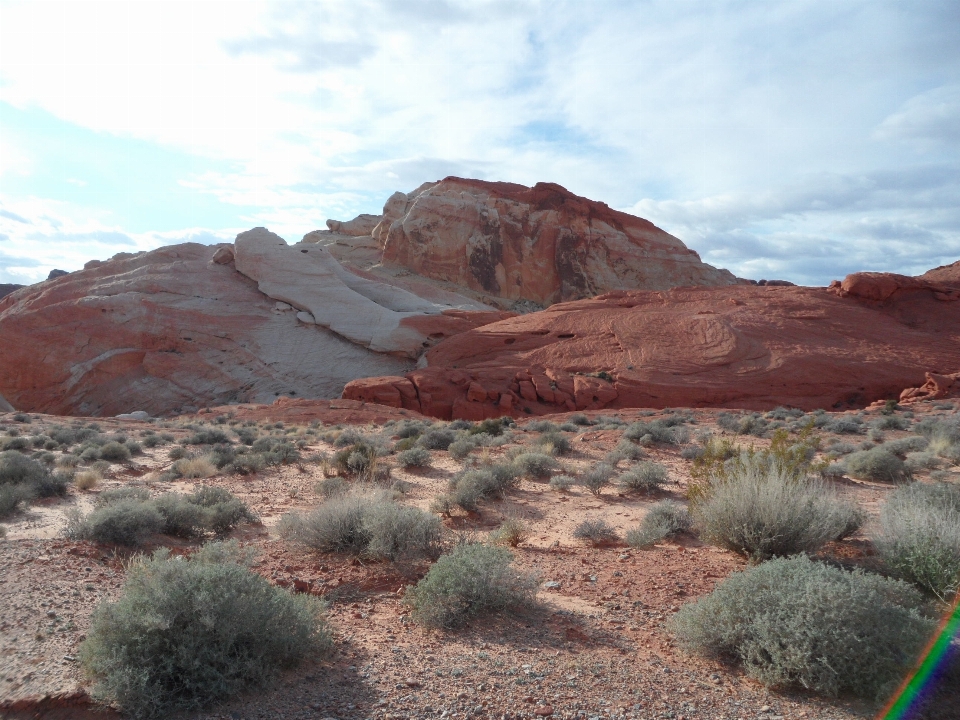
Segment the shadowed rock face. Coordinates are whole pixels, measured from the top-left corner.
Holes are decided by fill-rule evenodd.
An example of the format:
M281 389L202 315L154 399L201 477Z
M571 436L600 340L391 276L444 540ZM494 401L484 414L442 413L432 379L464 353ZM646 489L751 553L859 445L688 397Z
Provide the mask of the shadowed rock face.
M862 406L877 400L900 397L903 389L928 383L928 388L913 394L942 396L960 365L960 284L876 273L855 274L829 288L750 286L678 289L666 292L612 292L593 299L560 304L543 311L479 327L443 341L426 354L428 366L401 376L362 379L346 385L345 398L372 400L440 417L476 419L507 414L539 414L578 409L689 406L720 406L767 409L783 404L807 409Z
M620 289L662 290L682 286L725 286L739 283L732 274L703 263L697 254L677 239L643 219L610 209L605 204L578 197L556 184L541 183L532 188L510 183L485 182L452 177L422 186L408 196L398 192L386 202L383 219L372 234L383 246L382 263L401 267L425 277L451 282L481 293L512 300L526 300L545 305Z
M24 285L14 284L0 284L0 299L24 287Z

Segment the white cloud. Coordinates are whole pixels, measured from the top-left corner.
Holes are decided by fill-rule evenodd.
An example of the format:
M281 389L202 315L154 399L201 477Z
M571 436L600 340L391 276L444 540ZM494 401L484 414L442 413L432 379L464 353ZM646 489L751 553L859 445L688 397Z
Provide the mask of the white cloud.
M873 0L788 3L450 0L332 0L321 3L197 2L9 2L0 4L0 99L19 107L39 107L74 124L122 137L139 138L196 155L197 165L181 178L182 185L236 207L238 221L267 225L293 239L333 218L378 210L388 195L449 174L522 182L555 181L578 193L627 208L667 227L706 257L743 274L774 273L808 282L825 282L851 263L918 267L950 259L960 227L951 175L960 168L960 14L949 0L909 6ZM80 237L89 232L125 232L105 217L87 222L75 207L50 231ZM30 166L0 143L0 173ZM229 164L230 170L205 168L205 158ZM152 236L126 233L139 244Z

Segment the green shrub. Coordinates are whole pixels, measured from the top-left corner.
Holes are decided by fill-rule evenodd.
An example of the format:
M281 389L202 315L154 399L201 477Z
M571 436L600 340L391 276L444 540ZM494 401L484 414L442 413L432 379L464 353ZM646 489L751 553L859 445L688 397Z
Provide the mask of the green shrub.
M581 476L580 481L593 495L599 496L606 485L608 485L613 474L613 467L605 463L597 463L590 468Z
M62 473L50 473L42 464L15 451L6 451L0 454L0 517L4 517L14 512L22 503L26 503L37 497L47 497L65 494L70 477Z
M100 605L92 617L90 630L80 648L80 663L86 675L95 681L94 697L117 704L126 712L137 718L165 717L177 711L193 711L265 685L281 671L332 645L319 601L308 595L291 595L249 570L250 558L235 544L205 546L186 561L162 550L132 563L119 601Z
M912 667L936 624L925 616L923 598L907 584L858 571L849 572L815 562L804 556L772 560L735 574L719 584L711 594L681 608L671 621L672 629L687 648L706 655L734 658L742 663L748 675L771 687L800 686L832 697L846 691L870 699L883 699Z
M418 467L425 467L430 465L432 457L430 452L424 448L420 447L413 447L397 454L397 461L400 466L404 468Z
M471 618L482 614L506 611L514 611L530 606L534 600L536 585L532 578L519 574L511 567L512 555L507 549L477 544L464 544L456 547L451 553L441 556L416 586L406 590L405 602L412 610L412 619L426 626L450 628L461 625Z
M692 526L692 519L686 508L680 503L670 500L663 500L653 505L643 519L638 527L626 532L625 540L630 546L639 548L648 547L674 534L689 531Z
M575 478L564 474L552 476L549 482L550 488L558 492L567 492L576 482Z
M194 433L186 442L192 445L207 445L230 444L231 440L225 431L217 428L205 428Z
M823 545L844 535L851 525L862 521L862 515L857 507L838 498L832 488L817 480L810 479L767 456L756 455L743 457L730 469L726 478L713 484L706 496L693 503L692 509L701 537L710 542L758 561L773 557L815 551Z
M507 417L503 417L498 419L486 419L469 429L470 434L474 435L481 434L485 434L493 436L499 436L503 434L504 428L508 426L513 422L511 418Z
M528 453L523 453L517 456L514 463L523 475L535 478L543 478L548 477L557 466L556 462L551 456L541 453L532 452Z
M448 452L453 459L460 461L466 458L477 446L477 443L474 439L466 439L457 440L450 444L448 448Z
M291 514L283 517L278 528L283 538L306 545L319 552L346 552L369 558L395 560L416 555L434 555L440 539L440 524L438 518L416 508L401 506L382 494L347 495L331 498L307 514Z
M509 489L515 487L517 480L517 470L511 465L492 465L490 466L464 470L453 477L450 482L451 495L449 499L454 504L469 512L476 511L481 500L493 498L500 498Z
M616 530L605 521L601 519L588 519L580 523L574 530L574 537L588 542L593 545L602 545L611 543L617 540Z
M856 452L846 457L844 463L850 475L856 478L895 483L908 482L912 477L903 460L902 460L882 446L867 450Z
M429 430L422 434L418 440L418 444L429 450L441 450L446 451L455 440L456 436L454 431L446 428L435 428Z
M945 601L949 601L960 589L960 486L945 483L931 484L915 483L898 488L890 495L881 512L881 527L876 545L882 559L898 576Z
M136 546L141 544L150 536L161 531L164 525L164 518L153 504L130 500L119 500L96 508L85 517L75 510L67 511L67 538L78 540L89 540L97 543Z
M100 449L99 454L99 458L113 462L124 462L129 461L131 457L131 453L125 444L115 441L104 444Z
M666 467L658 463L652 462L642 462L618 476L618 485L625 490L636 492L651 492L660 489L662 485L669 481Z
M560 455L564 455L568 454L573 450L569 439L558 431L544 432L537 440L537 445L549 447L551 454Z
M495 544L505 544L511 547L516 547L530 537L530 528L524 521L519 518L513 517L507 517L497 529L490 534L490 541Z

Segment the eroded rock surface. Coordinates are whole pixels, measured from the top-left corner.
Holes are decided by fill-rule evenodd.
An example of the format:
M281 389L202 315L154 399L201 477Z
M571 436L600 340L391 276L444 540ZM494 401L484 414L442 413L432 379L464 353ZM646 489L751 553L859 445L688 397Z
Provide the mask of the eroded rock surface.
M721 406L766 409L785 404L806 409L863 406L880 399L901 397L902 388L936 384L916 393L925 397L951 383L960 341L960 302L943 301L949 287L902 276L880 277L870 274L870 285L861 293L863 278L847 278L841 285L848 290L778 286L748 286L676 289L668 292L611 292L593 299L555 305L547 310L479 327L440 343L426 354L427 366L405 374L347 384L343 397L372 400L440 417L476 419L507 414L517 415L604 408ZM413 403L407 381L418 396Z

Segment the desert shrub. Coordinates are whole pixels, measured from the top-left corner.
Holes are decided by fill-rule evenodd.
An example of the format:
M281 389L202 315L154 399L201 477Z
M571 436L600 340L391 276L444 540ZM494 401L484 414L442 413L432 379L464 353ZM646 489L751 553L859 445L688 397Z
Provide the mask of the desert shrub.
M758 561L773 557L814 551L823 545L842 536L861 514L856 506L841 500L831 488L818 480L810 479L764 454L744 457L722 481L715 482L704 497L697 498L692 509L701 537L710 542Z
M299 462L301 458L301 454L297 447L287 442L280 442L275 445L268 455L264 457L272 464L279 464L286 465Z
M93 470L89 469L77 473L74 477L74 483L77 488L84 491L92 489L103 479L101 474Z
M235 460L237 456L237 451L232 445L215 445L206 456L215 466L219 471L231 465ZM242 454L244 452L243 448L240 448Z
M565 474L553 475L549 482L550 489L560 492L567 492L576 482L575 478Z
M429 451L421 447L414 447L400 452L397 456L397 461L400 466L404 468L419 467L424 467L429 465L431 461L431 455Z
M81 667L95 681L94 694L98 699L116 703L126 712L137 718L165 717L177 711L192 711L266 684L283 669L294 666L305 657L328 648L331 643L319 600L309 595L291 595L249 570L250 558L234 544L207 545L188 559L173 557L165 549L132 562L119 600L101 605L95 611L87 637L80 648Z
M399 505L383 494L356 495L349 494L329 499L307 514L291 514L283 517L278 529L285 539L301 543L319 552L346 552L365 557L395 560L412 555L432 555L438 546L440 535L439 519L418 509Z
M516 547L530 537L530 528L524 521L519 518L513 517L507 517L497 529L490 534L490 541L496 544L504 544L512 547Z
M58 457L55 463L58 467L68 469L76 468L80 464L80 459L78 456L71 454L63 454Z
M613 451L623 459L634 461L647 457L647 453L643 448L628 440L622 439L615 447Z
M96 507L103 507L110 504L128 500L143 503L149 501L150 497L150 493L146 488L133 486L124 486L116 488L112 488L99 493L94 502Z
M229 436L224 430L217 428L203 428L195 433L187 439L187 443L193 445L206 445L229 444L231 441Z
M649 443L656 443L674 445L684 444L689 441L690 434L689 429L682 425L682 419L674 418L659 419L652 422L637 422L630 425L623 434L625 439L639 441L644 445L643 439L649 436Z
M944 462L935 453L928 451L913 452L908 454L905 461L905 467L908 472L912 473L923 470L930 469L935 469L941 466Z
M275 438L267 436L258 438L251 445L251 451L255 453L268 453L272 451L274 447L279 441Z
M960 417L954 415L946 418L940 417L929 417L917 422L914 428L915 432L931 440L938 438L944 439L949 443L953 443L960 442Z
M855 416L840 416L833 419L823 426L826 431L838 434L860 434L864 432L864 425L861 419Z
M870 423L871 427L880 431L887 430L905 430L909 429L910 423L906 418L894 415L882 415Z
M13 437L2 440L2 449L6 451L23 450L23 451L28 450L32 447L31 439L27 437Z
M512 424L512 419L508 417L503 417L496 419L487 419L482 421L469 429L471 435L486 434L492 436L499 436L503 434L505 428Z
M185 458L178 460L171 465L171 470L176 476L189 479L206 478L216 474L217 468L214 462L208 457L201 457L197 458Z
M719 427L737 434L748 435L752 435L758 437L762 437L770 427L770 423L764 418L757 413L745 415L734 415L724 412L720 412L717 417L717 423Z
M599 496L604 488L608 485L613 474L613 467L606 463L597 463L583 473L580 479L580 483L590 491L594 496Z
M574 530L574 537L588 542L593 545L602 545L611 543L616 541L617 537L615 529L602 519L589 519L581 522Z
M205 518L203 508L191 502L182 493L164 493L152 501L152 505L162 517L163 523L159 531L165 534L186 538L196 537L203 534L205 527Z
M663 500L653 505L643 519L638 527L626 532L625 540L630 546L640 548L652 545L676 533L689 531L692 526L692 519L686 508L680 503L670 500Z
M446 451L456 438L455 432L447 428L433 428L425 432L419 437L418 444L423 447L430 450L441 450Z
M766 413L765 418L773 420L784 420L800 418L804 414L802 410L795 408L785 408L781 406L774 409Z
M898 576L945 601L949 601L960 589L960 486L943 483L931 484L916 483L895 489L881 511L879 535L876 540L876 545L883 560Z
M153 434L144 437L142 441L143 446L149 448L154 448L164 443L162 439L159 435Z
M551 456L541 453L532 452L528 453L522 453L515 458L514 463L523 475L535 478L543 478L548 477L557 466L556 462Z
M164 525L164 518L153 504L131 499L123 499L101 505L85 516L74 510L67 511L66 537L77 540L88 540L99 543L132 546L140 545L150 536L161 531Z
M533 579L519 574L511 567L512 555L507 549L477 544L463 544L438 559L420 582L406 591L405 602L412 610L411 614L414 620L426 626L451 628L461 625L471 618L482 614L522 609L533 604L536 586Z
M189 455L188 451L184 447L177 447L171 448L168 452L168 459L176 461L188 457Z
M404 420L395 427L393 431L394 435L402 439L411 438L417 438L428 429L428 425L420 421L416 421Z
M573 450L569 439L558 431L553 431L544 433L537 439L536 444L541 447L548 448L549 454L562 455L568 454Z
M317 492L327 499L337 497L346 494L349 490L351 486L348 482L337 476L326 478L318 482L315 487Z
M448 446L448 451L451 457L452 458L459 461L464 459L477 447L477 443L472 439L463 438L465 439L456 440Z
M534 420L527 424L526 429L534 432L545 433L555 432L559 429L556 424L547 420Z
M490 466L465 470L455 475L450 482L450 494L449 499L451 503L469 512L477 510L479 505L482 500L502 497L507 490L515 487L518 475L515 466L497 464Z
M4 517L14 512L20 505L38 497L47 497L65 494L70 477L62 473L50 473L42 464L15 451L6 451L0 454L0 517Z
M668 481L667 468L660 464L648 461L639 463L619 476L617 482L620 487L628 491L641 492L651 492L657 490Z
M855 478L894 483L906 482L911 479L911 475L903 460L887 450L883 445L872 449L856 452L847 456L844 462L849 474Z
M569 417L569 422L575 425L580 426L589 426L593 424L593 423L585 414L581 413L575 413Z
M204 512L204 527L220 536L227 534L238 525L243 522L255 522L257 517L248 506L224 488L213 486L199 486L186 499L191 503L202 508Z
M233 461L229 465L224 468L225 472L241 475L245 475L257 473L265 467L266 463L262 454L251 452L242 454L236 454Z
M114 441L104 444L100 449L99 454L99 458L113 462L125 462L130 459L131 453L128 447L124 444Z
M883 444L882 448L896 455L904 455L910 452L926 450L931 443L926 437L914 435L889 441Z
M922 596L904 583L859 571L850 572L815 562L804 556L773 560L735 574L719 584L711 594L681 608L670 624L685 647L708 656L732 657L742 663L748 675L769 686L799 686L833 697L844 691L872 699L884 699L912 666L936 624L925 616Z
M413 436L400 439L393 445L393 452L398 453L408 450L416 446L416 441L418 436Z

